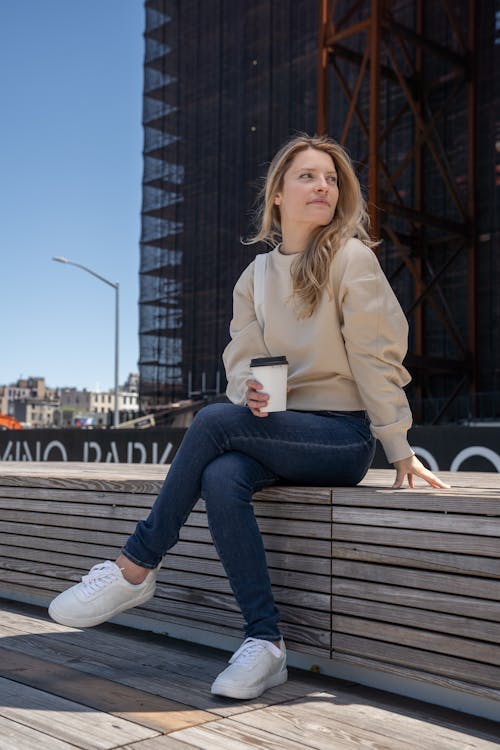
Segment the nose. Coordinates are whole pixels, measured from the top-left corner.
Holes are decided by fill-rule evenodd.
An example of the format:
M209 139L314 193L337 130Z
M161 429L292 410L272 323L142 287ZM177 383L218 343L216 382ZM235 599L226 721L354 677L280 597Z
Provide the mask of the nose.
M316 190L319 190L324 191L328 189L328 183L324 175L320 174L318 178L318 181L316 185Z

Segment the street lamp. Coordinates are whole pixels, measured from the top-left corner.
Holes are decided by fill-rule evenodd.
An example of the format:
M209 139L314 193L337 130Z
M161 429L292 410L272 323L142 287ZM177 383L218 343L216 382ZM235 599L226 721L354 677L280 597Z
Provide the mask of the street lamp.
M114 427L119 427L119 411L118 400L119 390L118 381L119 359L119 282L114 283L87 267L78 263L74 262L63 257L53 257L52 260L58 262L74 266L83 270L110 286L115 290L115 356L114 379Z

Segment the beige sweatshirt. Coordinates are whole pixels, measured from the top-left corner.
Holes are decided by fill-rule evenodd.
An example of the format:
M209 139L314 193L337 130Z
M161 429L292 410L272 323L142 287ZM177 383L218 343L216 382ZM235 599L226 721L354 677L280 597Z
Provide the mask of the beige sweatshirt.
M406 434L413 420L403 387L411 380L402 364L407 348L408 325L406 319L373 251L357 239L350 239L338 250L332 262L330 279L333 292L333 299L325 292L318 308L312 317L298 320L294 303L288 300L293 290L290 269L297 255L282 254L277 247L268 255L264 299L264 331L260 327L255 314L253 295L254 261L244 270L234 289L234 311L230 329L231 340L223 354L228 382L227 395L234 404L245 404L246 381L251 375L249 364L252 357L286 355L289 363L288 394L287 408L306 411L329 410L366 410L370 419L372 433L382 444L389 462L409 457L413 452L407 441Z

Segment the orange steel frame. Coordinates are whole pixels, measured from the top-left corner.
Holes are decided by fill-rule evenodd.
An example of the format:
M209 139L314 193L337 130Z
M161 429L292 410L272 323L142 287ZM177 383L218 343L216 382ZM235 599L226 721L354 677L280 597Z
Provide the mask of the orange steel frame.
M476 410L474 395L477 389L476 270L475 192L473 188L475 175L475 1L468 0L468 39L463 37L450 0L434 0L443 6L459 53L423 36L424 0L414 0L415 28L409 28L395 21L388 0L358 0L351 3L347 12L341 17L335 0L319 0L318 120L317 129L320 134L328 132L328 97L335 83L338 96L346 96L349 105L342 129L334 135L343 145L354 122L366 139L366 152L363 160L368 172L368 208L373 236L385 238L401 257L402 263L413 279L414 299L404 312L413 315L414 351L408 355L407 363L413 374L416 388L415 420L422 421L422 400L426 393L426 376L439 373L452 376L454 386L434 422L438 422L460 392L469 388L472 413ZM436 127L452 97L429 117L429 107L424 94L416 95L408 80L419 80L424 58L426 54L437 55L449 65L448 80L456 83L453 92L465 85L467 101L467 162L468 197L466 206L458 194L446 160ZM415 137L402 163L392 173L382 157L381 146L389 141L397 114L393 122L382 122L380 114L380 85L385 77L402 90L406 112L412 112ZM441 285L442 277L460 252L467 256L467 307L468 329L465 337L453 319L453 311L445 299ZM448 199L459 209L460 221L453 221L442 215L423 210L424 177L422 168L424 148L430 153L446 186ZM424 310L426 305L431 306L460 353L456 359L431 357L426 354ZM426 228L439 229L442 238L458 242L458 248L437 271L430 262L432 249L421 241L421 252L409 253L409 246L418 247ZM404 201L395 184L398 177L409 167L413 169L414 197L412 206ZM345 59L360 69L353 89L349 86L338 63ZM360 91L369 80L369 98L368 119L361 114L358 104ZM407 76L393 51L397 46L406 64L412 66L412 75ZM396 219L408 221L408 236L398 232L393 225ZM359 40L362 34L364 54L349 46L349 41ZM362 13L362 21L351 21Z

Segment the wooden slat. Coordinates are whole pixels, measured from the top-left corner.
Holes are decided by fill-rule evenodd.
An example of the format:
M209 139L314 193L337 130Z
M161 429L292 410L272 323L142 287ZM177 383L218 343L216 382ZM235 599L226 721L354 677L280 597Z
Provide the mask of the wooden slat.
M346 524L333 524L333 536L334 542L340 541L351 542L365 542L414 549L425 549L448 552L456 551L462 554L483 555L496 558L500 558L500 545L498 539L470 534L461 534L401 529L363 526Z
M480 583L473 577L459 575L445 574L413 569L401 568L383 565L368 564L345 560L335 560L333 567L333 574L335 578L351 578L363 581L373 581L418 588L424 590L451 592L456 594L494 601L500 601L500 581L488 579L481 579Z
M330 565L329 561L312 557L296 556L291 554L283 555L267 552L269 574L273 583L302 590L320 592L329 594L331 590ZM168 553L164 562L164 568L170 570L195 571L200 569L201 554L191 557L183 556L173 553ZM212 560L203 558L203 567L205 572L214 575L224 575L223 568L219 560ZM325 563L322 567L321 562Z
M500 668L478 662L436 653L418 648L412 648L382 641L340 633L335 635L333 642L334 653L341 654L345 653L411 668L428 674L428 679L432 682L432 675L436 674L454 678L465 683L475 683L498 690L500 689Z
M0 462L0 481L15 486L44 482L38 486L53 486L55 476L59 482L74 482L89 488L92 482L104 482L107 488L115 482L119 487L144 482L153 482L155 486L161 486L164 478L168 471L168 465L143 464L113 464L70 462ZM500 485L499 475L494 472L453 472L439 471L440 476L455 489L463 488L476 491L488 489L498 490ZM394 470L371 469L359 485L368 488L391 488L394 480ZM424 481L416 479L417 490L428 491L428 486ZM342 488L334 488L336 494L341 494L346 490Z
M61 513L57 514L53 513L35 512L29 512L30 523L39 524L44 526L47 534L49 528L56 527L60 527L67 528L70 524L73 529L82 529L86 530L116 533L120 533L128 536L135 530L136 522L132 521L124 521L119 518L101 517L86 516L86 515L77 516ZM0 523L19 522L27 520L28 516L21 511L11 510L0 510Z
M3 555L0 559L0 567L28 570L34 573L34 568L19 567L18 563L41 563L52 567L73 568L83 573L96 563L96 558L84 556L90 552L87 545L77 550L73 544L71 550L74 554L67 554L61 551L40 550L30 545L18 547L5 544L1 547ZM223 567L219 560L203 560L203 572L200 573L200 556L195 558L183 557L171 554L165 560L158 579L167 583L179 583L195 587L200 586L213 590L212 581L217 580L217 588L229 592L229 587ZM321 593L330 595L331 581L329 576L296 572L270 567L269 572L272 583L277 586L297 589L294 595L300 598L301 591ZM118 550L100 548L105 554L98 555L97 559L112 557L117 554ZM195 574L202 582L195 585L194 580L188 577ZM325 608L323 602L320 608Z
M32 553L35 555L50 554L54 553L54 540L46 537L28 536L23 536L18 534L2 533L1 537L2 543L2 550L12 550L19 559L30 559L28 556ZM112 558L116 555L119 548L118 544L113 545L107 544L84 544L80 545L79 542L57 539L57 554L72 554L79 557L81 555L85 558L93 560L100 560ZM44 559L37 557L33 559Z
M476 472L462 471L458 472L440 471L439 476L454 489L466 489L476 493L491 489L497 491L500 489L500 478L498 473L492 472ZM359 486L370 488L378 487L391 489L393 484L394 474L394 470L375 469L371 469L364 478ZM419 493L424 495L434 491L422 480L415 478L416 489L410 492ZM344 488L335 488L335 495L344 493ZM408 487L402 492L409 492Z
M148 510L152 505L156 496L150 493L114 492L110 491L92 491L88 488L68 489L59 489L55 487L43 488L27 486L15 487L8 487L0 485L0 498L12 500L10 508L19 500L54 501L68 503L81 503L85 497L95 504L104 505L131 506ZM195 507L201 510L202 504L200 500Z
M77 462L0 462L0 484L6 486L27 486L45 488L78 489L95 491L136 492L154 495L158 493L170 466L147 464L138 465L130 464L97 464Z
M119 750L193 750L193 745L183 742L169 735L141 741L137 743L129 744ZM204 749L209 750L209 748Z
M194 607L181 599L165 598L161 596L157 596L143 607L137 608L137 612L147 611L157 613L168 622L174 616L185 616L190 619L192 623L197 622L198 627L212 624L217 625L222 624L233 627L237 635L242 634L243 621L238 608L232 597L213 599L214 604L222 605L217 607L209 605L208 600L203 606L199 605ZM322 630L322 618L314 616L312 612L300 618L300 610L281 604L280 608L281 616L281 624L288 632L297 634L294 640L304 639L304 643L318 647L329 648L330 642L330 625L329 614L325 615L326 622Z
M325 744L325 739L320 735L311 740L314 744L307 741L305 733L301 732L299 738L295 740L284 736L282 728L276 726L272 732L241 724L237 721L232 719L224 719L217 722L211 729L199 727L172 734L171 738L187 742L192 747L205 750L255 750L255 748L265 748L265 750L303 750L309 748L332 750L332 746L337 750L353 750L353 744L337 743L336 738L332 741L328 739L329 744ZM253 711L252 716L257 712Z
M32 688L18 682L0 677L0 716L26 726L84 750L95 750L95 748L114 748L118 745L154 736L158 732L141 725L104 712L93 710L82 704Z
M402 606L398 595L391 597L391 605L372 600L368 601L359 598L338 596L333 597L333 606L334 617L341 614L396 624L433 631L440 633L459 636L500 644L500 623L491 621L448 614L442 614L432 609L418 609L414 607Z
M258 504L263 501L278 504L285 502L296 502L314 505L321 504L331 506L332 496L332 489L323 487L316 487L294 486L287 485L285 486L274 486L266 489L265 492L257 492L254 496L254 501Z
M118 515L103 511L102 515L97 516L89 515L73 515L70 511L66 514L59 513L30 511L29 516L31 522L49 527L66 527L69 523L76 529L90 529L94 531L115 532L129 535L134 531L136 523L140 516L130 521L124 520ZM311 540L317 539L326 540L331 539L331 527L330 523L315 521L301 521L263 518L258 520L262 533L280 534L291 537L297 536ZM1 509L0 514L0 523L19 522L27 517L22 511ZM202 531L206 531L205 538L210 539L210 534L203 523L203 529L200 522L195 513L191 515L183 529L200 526Z
M347 634L364 638L371 638L389 643L404 644L409 647L435 652L439 654L460 655L462 658L493 665L500 667L500 649L491 648L491 643L485 643L470 636L466 638L459 638L449 634L445 635L417 627L410 627L364 618L333 614L333 641L335 645L338 634ZM427 613L422 613L423 620ZM367 616L371 612L367 608ZM500 669L498 673L500 679Z
M205 574L198 574L186 571L170 570L166 568L161 570L158 577L159 584L158 591L171 591L173 586L197 590L231 594L231 589L227 578ZM330 605L330 592L326 593L316 590L312 586L303 590L299 589L293 590L277 583L274 589L276 598L291 601L299 608L309 608L321 611L328 610ZM315 612L315 617L320 616Z
M57 528L57 536L52 527L48 527L38 523L24 523L17 521L13 522L4 520L1 524L1 530L11 534L29 537L45 538L53 540L54 538L70 541L76 541L90 544L106 542L110 543L114 541L122 547L125 536L120 532L108 531L101 535L92 530L82 529L76 529L67 525Z
M80 529L68 526L68 522L56 527L48 526L38 523L23 523L11 521L0 520L1 530L9 533L27 536L45 537L53 539L70 540L87 544L113 542L122 547L127 537L126 532L117 530L114 523L108 524L108 528L100 529L93 528L87 529ZM317 556L331 559L331 541L324 539L311 539L263 533L266 550ZM208 528L198 528L187 525L181 529L180 538L181 542L192 542L213 545ZM135 528L131 523L128 533ZM88 524L95 528L97 524Z
M24 685L80 704L81 709L88 718L90 708L99 711L159 732L169 732L201 723L212 721L216 718L214 714L194 708L188 704L171 701L148 692L140 691L100 677L91 676L66 666L54 664L41 659L0 648L0 688L4 677L8 678ZM154 734L150 731L143 736Z
M138 521L136 520L142 517L142 509L117 505L107 505L90 502L73 502L69 503L56 501L29 499L16 500L0 498L0 514L15 514L21 519L29 517L36 519L45 515L59 518L62 513L64 517L78 520L87 517ZM51 523L50 517L47 522Z
M312 747L331 750L346 747L352 750L363 748L375 748L397 750L411 748L415 750L458 750L466 747L461 727L451 724L430 723L424 709L402 705L399 713L392 710L381 694L376 701L373 696L367 699L344 688L312 693L299 700L240 715L231 721L238 724L252 727L298 741L302 738L306 745L310 742ZM473 741L474 750L492 750L494 746L491 736L480 737L476 735ZM194 733L176 733L176 737L193 737ZM375 728L377 739L369 737ZM215 729L217 725L208 725L205 729Z
M137 631L109 626L80 630L52 622L41 609L39 617L23 617L15 611L9 612L3 608L0 629L1 638L0 648L51 664L67 666L77 673L91 674L112 681L116 672L108 672L100 667L109 668L125 676L149 674L152 680L165 681L165 672L185 675L187 670L191 677L201 681L206 688L229 658L214 649L204 649L201 657L199 648L185 643L180 647L179 642L167 637L141 633ZM21 667L16 655L12 656L11 666L13 670ZM185 705L188 694L184 693L184 700L176 701L179 705ZM139 692L146 694L150 692L142 686ZM154 695L163 696L154 689Z
M160 490L169 467L149 464L140 465L126 464L98 464L68 463L62 464L58 462L42 463L31 462L27 464L8 465L0 462L0 487L21 487L26 486L44 489L72 489L95 492L110 492L146 494L156 496ZM289 502L310 502L329 505L331 501L331 488L314 487L284 486L267 489L265 495L266 500L280 502L286 497ZM260 492L254 496L259 499Z
M195 610L182 603L158 599L146 609L140 607L133 611L139 614L145 612L148 616L165 623L165 631L168 632L168 622L181 624L206 630L212 625L217 626L217 632L230 634L238 637L242 637L243 621L238 612L214 610L207 607ZM284 636L290 648L308 653L329 656L331 647L331 629L325 630L287 621L287 613L284 607L280 624Z
M190 573L185 571L171 570L165 568L159 572L156 595L165 598L182 601L191 602L195 599L197 605L209 604L219 606L223 609L230 605L226 597L233 597L229 583L226 577ZM80 569L66 568L59 564L56 555L50 564L15 558L0 557L0 566L4 571L4 581L12 581L31 585L35 582L43 583L43 578L78 581L82 574L86 572L86 567ZM327 618L330 607L330 593L326 594L310 590L290 589L278 583L275 587L275 596L278 602L292 602L299 611L306 609L316 610L310 617L312 623L320 624L322 620ZM300 616L305 624L309 617L307 611Z
M46 489L86 491L95 493L100 492L114 492L132 494L157 496L161 489L163 481L142 479L120 479L118 474L114 478L108 477L102 472L102 479L95 479L82 477L64 478L56 475L56 470L52 467L52 475L49 469L47 475L43 477L32 477L20 474L7 477L0 474L0 487L31 487L39 489ZM0 472L4 471L6 465L0 463ZM124 465L120 466L126 472L128 467ZM124 474L121 470L119 474Z
M334 654L335 662L340 665L366 669L403 680L410 680L425 681L434 688L456 691L460 694L464 694L489 701L500 706L500 691L477 683L467 682L446 674L440 674L422 671L419 667L411 667L407 664L399 664L372 658L368 655L354 655L343 652ZM472 718L468 713L466 719Z
M339 490L335 490L334 508L342 506L387 509L397 509L422 512L451 513L481 515L496 517L500 516L500 487L496 490L483 490L479 496L477 490L457 488L436 491L431 494L416 493L410 490L401 491L397 490L376 490L369 492L359 486L351 488L344 488L341 494Z
M63 514L71 516L92 516L96 517L138 520L145 515L143 508L131 507L117 502L110 504L98 503L86 501L80 497L78 502L75 497L71 502L45 499L5 498L0 497L0 512L17 512L21 519L32 513ZM309 521L325 522L330 523L331 510L328 506L285 503L281 504L259 503L255 509L257 516L265 518L297 520L301 523L305 516ZM196 525L204 523L205 515L200 507L198 511L193 510L191 521Z
M333 596L343 596L359 599L361 603L368 601L392 603L396 601L399 605L419 608L423 610L447 613L468 617L490 620L494 622L500 621L500 601L483 599L472 596L461 596L454 593L444 593L433 590L425 590L417 588L410 588L403 585L393 585L361 580L333 579Z
M0 736L2 739L2 750L36 750L72 750L78 747L75 743L69 746L67 742L64 742L43 732L38 731L17 721L7 719L0 715Z
M324 590L321 581L330 576L331 562L329 558L318 557L268 550L266 552L269 567L285 575L299 570L298 575L309 574L319 581L321 586L320 590ZM165 566L174 569L190 569L193 564L198 571L200 558L204 560L206 565L220 565L217 553L212 544L179 541L165 559ZM116 541L115 546L108 544L97 544L86 541L81 543L74 540L57 539L57 551L85 557L91 555L95 561L114 557L122 546L123 537ZM37 551L47 550L55 553L53 539L37 536L24 536L18 533L14 534L2 532L2 549L8 547L18 550L18 555L22 559L22 548Z
M454 573L500 578L500 559L444 552L436 552L425 549L408 549L404 548L371 544L349 543L336 542L334 546L334 557L340 559L348 559L368 563L385 564Z
M470 534L496 537L500 537L500 519L466 515L407 511L393 511L381 509L338 507L334 505L333 510L333 524L351 524L366 525L375 527L412 529L455 534Z

